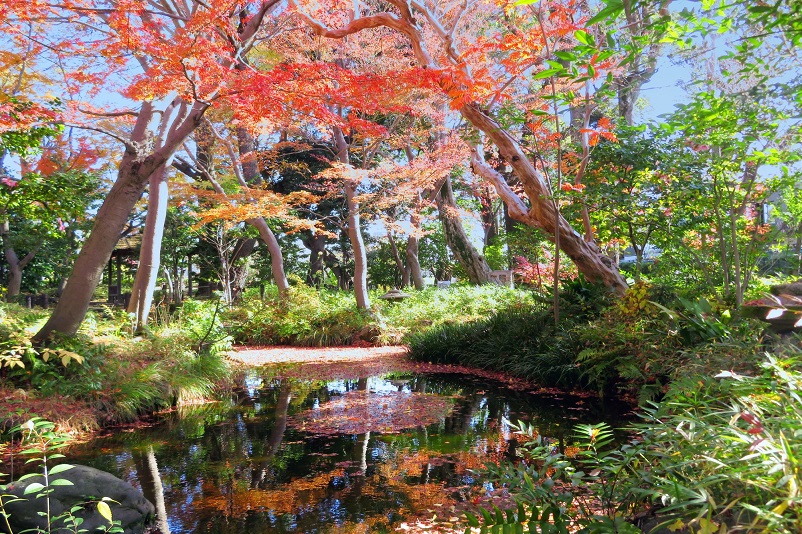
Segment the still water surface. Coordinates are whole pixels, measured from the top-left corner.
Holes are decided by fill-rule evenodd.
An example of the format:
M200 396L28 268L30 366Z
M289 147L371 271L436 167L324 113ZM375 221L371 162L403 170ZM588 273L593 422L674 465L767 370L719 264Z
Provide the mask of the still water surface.
M462 375L426 374L401 374L329 381L268 378L257 371L248 376L231 402L192 407L167 415L153 427L123 432L68 450L69 461L106 470L136 485L157 507L164 533L279 533L392 532L399 524L443 510L488 491L471 471L487 462L513 457L509 441L515 438L506 421L529 420L558 447L569 443L573 425L582 422L618 422L626 407L567 395L541 395L507 389L504 385Z

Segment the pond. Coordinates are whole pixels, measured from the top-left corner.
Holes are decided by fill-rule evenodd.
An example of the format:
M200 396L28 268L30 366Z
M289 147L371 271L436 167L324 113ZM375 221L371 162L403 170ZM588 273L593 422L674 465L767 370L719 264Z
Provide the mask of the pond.
M547 395L513 389L502 383L465 375L398 373L352 379L314 380L276 376L263 369L247 373L230 402L190 407L164 415L151 427L122 431L68 450L69 461L105 470L134 484L156 505L164 533L252 533L387 532L415 519L458 515L461 506L503 490L482 485L472 470L487 462L514 457L513 434L507 421L529 420L558 447L569 445L573 425L580 422L619 422L627 408L622 405L604 405L597 399L554 394Z

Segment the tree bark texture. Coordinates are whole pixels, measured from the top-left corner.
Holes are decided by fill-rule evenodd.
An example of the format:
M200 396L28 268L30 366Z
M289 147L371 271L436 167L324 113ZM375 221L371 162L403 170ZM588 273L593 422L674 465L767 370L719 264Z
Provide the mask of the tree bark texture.
M274 281L281 295L286 293L290 287L287 280L283 262L283 255L279 242L263 217L258 217L245 221L257 229L261 238L267 247L271 260L271 270ZM255 157L256 144L252 135L243 128L237 130L240 163L242 171L242 178L248 186L261 184L261 178Z
M20 260L14 250L11 246L6 246L4 252L8 266L9 272L7 287L6 301L11 302L20 294L23 270L35 256L36 250L31 251Z
M311 286L321 288L324 280L325 256L325 245L326 239L324 235L320 234L310 234L309 237L302 237L301 239L305 247L309 249L310 253L309 264L309 270L307 276L307 283Z
M418 233L420 230L420 216L416 210L410 217L410 223L412 228L408 238L406 250L406 262L410 275L412 285L418 290L423 290L425 286L419 259L419 242Z
M436 201L447 244L458 262L466 272L469 280L472 284L479 285L490 282L490 269L484 258L471 243L464 229L454 197L450 179L446 179L436 198Z
M500 174L485 163L481 157L478 150L474 149L472 162L475 173L491 181L507 206L510 217L523 223L543 230L549 235L554 236L559 225L560 249L567 254L581 272L589 281L603 284L619 294L623 294L627 287L625 280L610 259L604 255L595 243L585 241L556 209L551 199L552 195L545 178L531 163L514 139L499 125L475 104L468 104L459 109L462 115L493 142L506 162L510 164L524 188L529 206L512 190Z

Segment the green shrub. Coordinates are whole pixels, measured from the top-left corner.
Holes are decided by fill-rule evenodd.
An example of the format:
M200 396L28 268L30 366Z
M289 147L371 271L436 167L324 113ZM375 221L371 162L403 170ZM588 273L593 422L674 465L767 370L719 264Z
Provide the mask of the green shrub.
M248 344L311 346L346 345L358 340L362 336L378 335L371 326L374 320L368 313L357 311L353 293L310 288L304 285L298 285L290 288L286 295L281 296L274 290L263 299L246 299L244 304L233 308L225 313L225 321L236 342Z
M505 372L534 381L544 386L578 386L580 374L575 361L576 355L581 349L579 331L587 326L589 321L597 316L608 302L606 289L580 279L564 282L561 294L561 321L556 326L549 300L530 293L528 303L503 301L506 306L483 318L456 324L444 324L407 336L411 357L415 360L465 365Z
M176 317L155 336L133 339L127 327L128 316L118 310L105 310L92 316L89 322L107 334L109 343L100 343L83 332L73 336L56 336L44 347L34 347L29 339L45 314L13 306L0 305L0 315L4 319L0 327L0 373L8 386L25 390L32 390L43 397L64 396L92 406L109 420L128 421L144 413L181 403L211 398L218 386L228 380L228 369L224 354L231 342L222 323L217 302L189 300L176 313Z

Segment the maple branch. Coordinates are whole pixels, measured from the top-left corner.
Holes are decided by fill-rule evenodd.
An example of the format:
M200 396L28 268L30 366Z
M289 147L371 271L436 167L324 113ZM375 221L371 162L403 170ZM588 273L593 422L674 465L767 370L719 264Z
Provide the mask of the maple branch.
M78 124L64 123L65 126L89 131L93 131L107 135L123 144L126 149L134 153L138 153L141 148L138 143L134 142L131 140L124 138L114 132L102 128Z
M177 119L173 124L162 147L154 152L154 155L167 161L177 148L195 129L200 124L202 117L209 105L200 101L196 101L189 110L185 102L181 102L182 110L188 109L181 120Z
M167 133L167 128L169 123L169 119L172 115L174 110L181 104L183 103L177 96L160 114L162 118L157 137L157 146L161 146L164 144Z
M451 27L448 31L448 38L450 42L453 42L453 38L456 30L462 18L465 14L467 10L468 6L468 0L464 0L461 7L459 12L455 18Z
M88 110L78 107L77 110L84 114L93 116L110 118L126 116L131 116L138 117L140 113L133 110L129 110L114 112L97 112Z
M295 0L289 0L289 6L296 8L296 13L306 22L317 35L330 38L339 39L366 29L381 27L387 27L398 31L409 38L414 53L420 64L426 68L437 68L437 64L425 48L423 38L406 3L399 0L389 0L392 4L397 6L406 15L403 19L391 13L385 12L352 20L346 25L338 29L331 29L310 15L300 10Z
M267 0L262 5L255 15L248 21L240 33L241 49L243 51L249 50L253 45L256 34L261 25L263 20L274 7L280 3L280 0Z
M142 102L143 103L133 129L130 136L131 141L135 143L141 143L145 138L147 134L149 123L153 118L155 111L153 103L149 101Z
M537 65L542 64L544 58L532 59L529 63L528 63L523 66L518 73L512 75L508 81L506 82L495 92L493 97L487 106L487 109L492 109L498 99L503 91L507 89L510 85L528 70L533 67Z
M471 147L471 167L474 174L486 179L492 183L500 197L502 198L507 206L510 217L527 224L531 224L532 220L528 213L529 209L523 201L512 189L501 174L486 163L481 152L483 150L481 145L475 145ZM542 228L538 221L537 226Z
M208 180L212 184L213 188L219 194L227 197L225 192L216 180L209 169L202 165L197 157L189 147L183 142L182 147L193 163L191 166L181 158L177 158L182 166L186 166L192 174L183 171L179 166L174 166L179 170L188 176L194 179L201 178Z
M192 179L198 181L202 179L204 175L188 162L178 155L171 163L171 166L183 174Z
M240 184L247 192L250 188L244 178L239 158L232 142L217 131L216 129L207 118L206 122L213 135L222 143L226 146L228 154L231 160L235 176Z
M456 25L448 32L436 17L429 11L427 7L418 1L411 3L415 8L422 12L424 16L443 42L445 50L449 58L454 65L460 64L459 54L455 47L453 37L453 33ZM465 63L460 67L470 79L471 76L470 68ZM396 0L389 0L396 5ZM464 5L467 7L467 0Z

